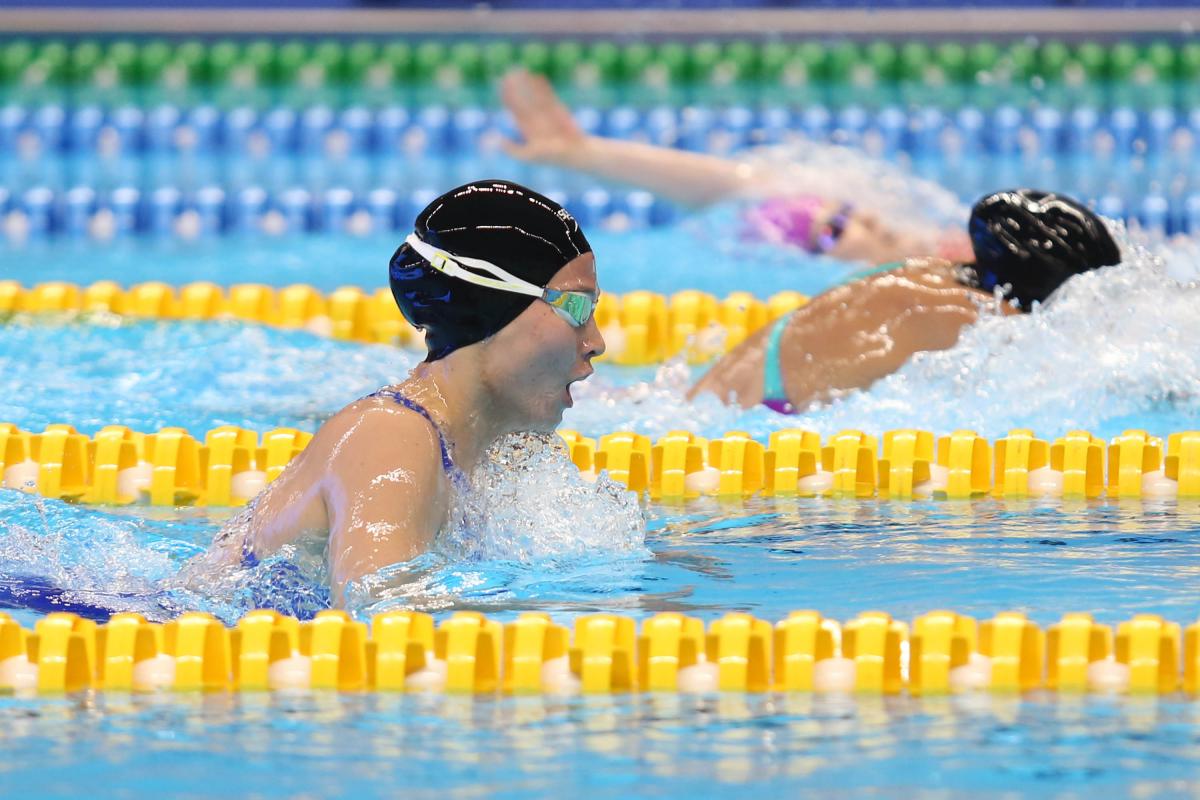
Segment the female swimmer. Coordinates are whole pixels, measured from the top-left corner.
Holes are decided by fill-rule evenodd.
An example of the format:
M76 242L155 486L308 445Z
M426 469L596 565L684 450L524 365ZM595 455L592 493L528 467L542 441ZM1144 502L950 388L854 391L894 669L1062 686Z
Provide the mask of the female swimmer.
M691 390L690 396L708 392L747 408L762 403L785 414L831 398L846 390L863 388L900 368L914 353L953 347L961 331L988 309L1008 315L1029 311L1075 274L1120 262L1119 250L1100 218L1068 197L1030 190L997 192L976 203L968 225L975 258L962 264L940 259L911 259L902 266L830 290L758 332L722 358Z
M666 147L586 135L544 77L520 70L509 73L502 82L502 97L524 141L506 143L507 152L521 160L558 166L646 189L687 206L697 207L735 199L752 199L758 202L745 213L748 230L758 238L845 260L884 264L908 257L935 256L957 261L970 258L969 244L963 230L933 231L902 228L884 223L875 213L783 183L781 177L764 167Z
M570 385L592 374L591 360L606 347L592 315L599 292L591 247L576 222L563 208L547 198L512 182L492 180L467 184L438 197L418 216L414 229L390 261L390 286L403 316L425 333L428 356L405 381L384 388L345 407L322 426L306 449L216 537L214 552L222 561L252 563L289 542L327 544L330 576L335 604L347 583L389 564L408 560L427 550L448 520L452 496L492 442L507 432L554 429L572 402Z

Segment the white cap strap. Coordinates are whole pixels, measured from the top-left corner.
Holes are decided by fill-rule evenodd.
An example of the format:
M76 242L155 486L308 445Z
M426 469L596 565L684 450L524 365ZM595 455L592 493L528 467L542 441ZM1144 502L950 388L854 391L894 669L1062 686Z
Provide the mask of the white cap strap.
M432 268L444 274L479 286L541 298L544 292L543 288L515 276L501 268L485 260L454 255L433 246L419 239L415 233L410 233L404 241L433 267ZM470 271L466 267L490 273L496 277L490 277Z

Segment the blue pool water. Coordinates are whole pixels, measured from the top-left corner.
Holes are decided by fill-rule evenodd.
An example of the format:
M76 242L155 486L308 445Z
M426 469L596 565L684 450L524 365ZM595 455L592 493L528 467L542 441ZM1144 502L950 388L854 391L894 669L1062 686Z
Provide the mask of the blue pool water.
M965 793L1077 797L1086 794L1194 795L1200 773L1196 708L1178 700L991 698L833 700L803 696L528 699L322 696L110 697L0 700L0 783L9 794L77 795L79 776L125 795L369 796L407 790L419 795L548 794L574 790L602 796L718 795L746 788L792 793L948 796ZM524 610L545 610L564 623L580 612L611 611L638 617L673 609L711 620L732 609L773 620L804 607L844 620L874 608L906 620L937 607L985 618L1001 610L1022 610L1044 627L1068 611L1089 611L1108 624L1150 611L1186 624L1200 616L1196 579L1200 508L1184 502L839 502L810 499L644 505L645 542L611 525L629 503L593 489L559 456L493 478L512 500L480 533L475 558L449 547L397 568L411 577L403 592L360 598L356 613L397 606L431 610L478 609L504 621ZM710 436L741 429L761 438L784 424L822 431L973 428L988 438L1025 426L1048 438L1080 426L1107 437L1133 426L1160 434L1195 428L1200 405L1198 252L1186 242L1134 253L1126 265L1075 281L1061 299L1034 316L983 321L953 350L921 356L891 379L795 418L683 398L701 367L626 369L603 363L563 423L590 436L625 428L656 436L680 426ZM404 376L421 356L401 349L344 343L241 323L161 323L16 316L0 328L0 418L32 430L63 420L88 433L113 422L144 430L180 424L197 434L221 424L313 430L345 402ZM320 564L285 585L271 568L199 579L185 568L229 515L229 510L76 507L0 490L0 592L40 584L67 587L71 601L163 618L182 608L202 608L231 621L252 607L284 599L306 614L322 605ZM189 282L380 286L396 237L288 237L155 242L139 239L98 244L58 239L0 248L0 278ZM786 288L815 293L844 279L856 267L740 243L733 209L718 209L661 228L591 234L606 291L748 290L763 298ZM960 200L981 188L942 165ZM977 183L1018 179L981 162ZM518 536L507 523L517 517L535 520L532 536ZM898 189L886 202L902 205L914 196ZM16 617L31 626L37 614L25 608ZM859 180L879 173L860 163Z
M830 405L789 419L762 408L742 412L707 397L688 403L683 393L705 367L673 363L660 368L623 368L600 362L597 375L575 389L577 404L564 418L564 426L592 435L631 429L655 437L682 426L708 437L743 429L762 439L779 426L807 427L828 434L847 428L877 432L909 426L943 432L966 427L992 439L1015 427L1028 427L1049 438L1081 427L1106 438L1133 426L1162 434L1194 428L1200 405L1200 353L1195 346L1200 254L1191 244L1133 252L1128 264L1073 280L1056 302L1034 315L988 319L968 331L955 349L920 355L895 375ZM136 322L107 318L73 319L19 315L0 328L0 364L10 390L0 397L0 417L30 430L63 420L90 434L106 424L124 424L141 431L179 424L198 434L224 423L261 430L287 426L311 431L346 402L404 376L422 354L389 346L340 343L306 333L233 322ZM752 270L706 246L704 232L685 226L598 237L601 285L626 292L649 274L657 281L719 293L746 289L762 297L798 284L818 290L845 277L847 265L781 253L778 263L754 261ZM180 283L198 279L256 280L283 285L302 275L301 259L339 258L336 269L312 271L330 287L360 277L369 289L385 244L353 239L285 239L268 245L219 240L197 250L179 249L153 257L131 244L130 282L158 275ZM49 267L85 280L104 274L104 266L84 277L67 254L75 245L47 245ZM650 251L670 255L662 270L645 258ZM266 260L261 247L287 254L285 259ZM210 262L224 271L213 276L202 268Z
M672 696L474 699L458 697L320 695L303 697L208 696L173 699L103 697L93 704L67 699L28 701L1 700L7 755L0 772L12 796L76 797L80 775L120 796L376 797L403 793L417 797L526 797L575 792L591 797L722 797L741 790L814 796L997 797L1192 796L1200 763L1194 704L1169 701L1081 700L1077 702L997 697L908 700L733 696L698 699Z
M904 620L942 606L985 619L1002 610L1022 610L1041 625L1056 621L1065 611L1090 610L1102 621L1114 623L1145 611L1183 622L1200 617L1200 597L1195 590L1200 530L1200 507L1189 503L1020 501L862 503L805 498L693 502L684 507L652 506L646 510L646 547L600 552L582 549L532 557L494 551L466 562L444 549L404 565L405 588L374 605L357 606L359 614L401 606L436 612L473 607L505 620L524 610L544 610L568 622L572 614L605 611L641 616L673 609L711 620L729 610L744 610L773 621L798 608L815 608L836 619L850 619L861 611L883 609ZM268 566L236 580L179 581L182 564L201 551L230 512L195 510L96 509L43 501L6 490L0 494L0 554L5 574L69 588L68 600L119 610L137 610L161 620L183 608L203 608L232 622L263 599L291 603ZM507 541L501 531L485 531L484 545ZM298 613L314 613L310 603Z
M1073 797L1088 793L1182 796L1194 793L1200 760L1195 704L1171 699L968 696L928 699L765 695L475 699L450 696L273 695L132 697L111 693L95 699L0 699L6 757L0 763L6 793L74 797L81 774L123 796L376 796L403 787L419 796L541 795L573 789L604 797L719 796L745 788L842 796L845 792L932 797L971 794ZM881 607L905 619L938 606L982 616L1019 608L1044 626L1068 609L1093 609L1107 623L1147 610L1185 621L1200 613L1195 587L1200 508L1175 505L1020 503L870 504L801 500L650 509L646 556L561 559L553 564L427 562L412 604L437 612L470 607L507 620L519 610L540 609L566 622L576 613L605 610L641 617L658 610L680 610L710 620L733 608L774 619L797 607L815 607L840 619ZM219 519L199 512L104 512L66 507L1 492L5 573L19 560L51 571L90 598L152 586L168 576L211 535ZM245 609L227 599L189 595L189 605L232 616Z

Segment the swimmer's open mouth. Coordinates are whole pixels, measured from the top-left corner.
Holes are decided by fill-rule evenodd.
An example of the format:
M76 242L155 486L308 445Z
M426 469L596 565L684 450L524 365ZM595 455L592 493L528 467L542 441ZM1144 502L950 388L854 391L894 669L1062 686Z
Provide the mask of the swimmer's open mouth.
M588 372L571 380L565 385L564 392L568 405L573 406L573 399L571 395L571 389L572 385L585 380L593 374L595 370L589 369Z

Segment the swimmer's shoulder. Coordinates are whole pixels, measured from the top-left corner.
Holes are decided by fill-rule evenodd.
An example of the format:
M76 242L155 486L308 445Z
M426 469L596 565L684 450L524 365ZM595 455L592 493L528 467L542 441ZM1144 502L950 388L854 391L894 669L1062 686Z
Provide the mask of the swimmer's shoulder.
M354 401L326 421L310 444L319 461L330 469L372 465L428 469L433 472L441 470L440 441L432 424L419 413L397 403L391 397L372 395Z
M966 282L962 265L937 257L913 257L897 263L894 268L877 272L859 281L859 290L870 288L877 291L914 291L929 290L967 294L979 292Z
M927 279L936 282L957 282L960 269L959 265L946 259L935 257L911 257L898 262L894 262L891 269L879 271L875 277L882 278L892 275L900 275L914 278Z
M927 308L945 308L949 306L958 306L978 311L990 308L992 312L1007 315L1020 314L1019 310L1008 302L995 303L993 294L972 285L970 271L962 264L935 257L906 259L903 267L878 276L873 295L887 298L899 305L916 302ZM863 299L868 303L867 293L863 293Z

